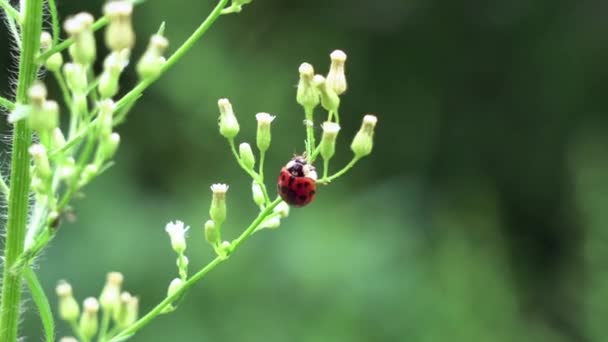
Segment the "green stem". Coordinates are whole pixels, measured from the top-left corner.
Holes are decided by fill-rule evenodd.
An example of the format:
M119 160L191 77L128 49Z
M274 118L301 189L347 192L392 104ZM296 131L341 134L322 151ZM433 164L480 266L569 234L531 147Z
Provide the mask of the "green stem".
M20 309L22 276L20 272L11 272L12 265L23 251L29 207L30 163L28 152L32 137L26 120L20 120L15 123L13 131L13 147L11 165L11 183L8 208L8 220L6 228L3 281L0 309L0 341L12 342L17 340ZM27 0L23 9L23 15L24 23L22 33L22 39L23 45L21 50L16 98L17 103L28 103L27 93L37 76L37 66L35 58L38 51L42 24L42 0Z
M0 105L10 111L14 110L15 108L15 104L11 101L5 98L0 96Z
M53 74L61 91L66 106L69 106L71 102L72 104L70 92L69 91L65 80L61 72L57 71L58 72L53 72Z
M132 336L138 331L149 323L164 311L166 307L170 306L173 302L179 298L197 282L217 266L228 258L218 256L196 273L184 283L180 289L170 296L166 298L157 305L148 313L113 337L109 342L117 342L122 341ZM278 198L262 211L250 225L237 239L232 242L230 249L231 254L246 240L250 237L258 226L264 221L266 217L272 214L274 208L282 201Z
M329 167L329 163L330 159L323 159L323 174L322 178L328 178Z
M81 332L77 321L74 320L74 321L69 322L73 332L76 336L80 342L88 342L89 340L89 339L84 337Z
M319 183L328 183L332 181L341 176L347 172L357 163L360 158L355 156L344 168L332 175L328 177L325 176L317 181Z
M315 144L314 130L314 126L313 128L314 123L313 119L314 107L306 107L305 110L305 116L306 120L305 122L306 128L307 142L306 140L307 156L310 157L315 149L316 142Z
M98 342L105 342L108 331L110 320L110 314L107 310L103 310L101 324L99 329Z
M116 108L119 109L123 106L138 98L141 94L147 88L186 54L207 31L220 15L223 8L225 7L228 0L220 0L208 16L194 32L166 61L161 68L160 72L157 76L143 80L135 87L120 99L116 104Z
M12 6L5 0L0 0L0 6L7 14L7 15L21 25L23 21L21 15L17 9L16 9Z
M60 30L59 17L55 0L47 0L51 16L52 26L52 30L53 46L56 46L59 42Z
M54 323L53 316L49 302L39 281L35 273L31 267L26 267L23 272L23 274L32 297L38 309L42 322L45 333L46 342L54 342Z

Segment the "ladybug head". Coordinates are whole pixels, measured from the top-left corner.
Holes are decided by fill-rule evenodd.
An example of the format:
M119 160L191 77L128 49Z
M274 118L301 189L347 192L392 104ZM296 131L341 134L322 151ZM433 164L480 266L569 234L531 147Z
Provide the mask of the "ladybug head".
M293 176L298 177L307 177L316 180L317 176L315 169L313 165L307 163L305 156L296 156L290 161L289 161L285 167Z

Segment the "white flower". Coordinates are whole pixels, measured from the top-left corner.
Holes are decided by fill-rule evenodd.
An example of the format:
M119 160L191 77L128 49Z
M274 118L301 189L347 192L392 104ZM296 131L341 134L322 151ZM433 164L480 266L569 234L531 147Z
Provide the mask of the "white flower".
M184 252L186 248L185 234L190 227L184 225L182 221L177 220L174 222L170 222L166 224L165 231L169 234L171 241L171 245L175 252L180 254Z

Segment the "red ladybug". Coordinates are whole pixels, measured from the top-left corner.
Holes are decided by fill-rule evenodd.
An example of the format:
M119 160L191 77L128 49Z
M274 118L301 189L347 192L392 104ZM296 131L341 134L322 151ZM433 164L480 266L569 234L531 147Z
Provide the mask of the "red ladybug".
M278 180L278 192L284 201L290 205L298 207L302 207L312 202L316 193L316 185L317 175L314 166L308 164L305 158L301 156L296 156L282 168Z

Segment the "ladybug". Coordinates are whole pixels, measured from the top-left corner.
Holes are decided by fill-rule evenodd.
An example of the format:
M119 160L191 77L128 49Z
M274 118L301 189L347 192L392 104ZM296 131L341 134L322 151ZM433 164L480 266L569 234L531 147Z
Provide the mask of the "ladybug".
M317 175L314 166L308 164L306 158L302 156L296 156L282 168L278 178L278 192L283 200L288 204L297 207L302 207L312 202L316 193L316 185Z

